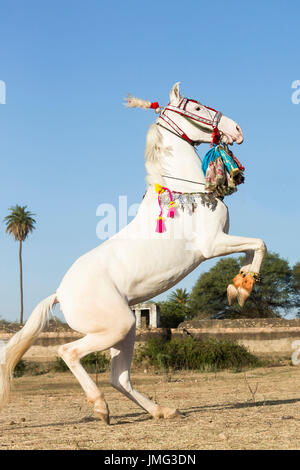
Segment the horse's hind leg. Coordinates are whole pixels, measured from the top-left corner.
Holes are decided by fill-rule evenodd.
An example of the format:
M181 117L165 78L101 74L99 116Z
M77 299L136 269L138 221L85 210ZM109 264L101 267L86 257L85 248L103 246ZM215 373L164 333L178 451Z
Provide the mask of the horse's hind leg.
M172 418L181 414L178 410L160 406L151 401L151 400L134 389L131 384L130 377L130 368L133 355L135 336L135 325L129 332L126 337L111 349L112 364L111 365L111 385L152 415L155 419L164 418Z
M89 402L94 404L94 410L98 417L102 419L107 424L109 424L109 410L103 394L98 388L82 366L80 362L80 359L90 353L97 351L102 351L108 349L122 339L135 323L133 313L128 309L128 314L125 321L121 322L112 329L108 330L104 329L99 333L88 334L84 337L76 341L60 346L59 351L58 349L59 354L66 363L79 382L86 394Z

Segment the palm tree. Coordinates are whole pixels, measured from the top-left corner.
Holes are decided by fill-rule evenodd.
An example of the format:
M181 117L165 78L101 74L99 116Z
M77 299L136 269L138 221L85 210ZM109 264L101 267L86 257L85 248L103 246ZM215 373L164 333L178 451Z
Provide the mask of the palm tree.
M22 244L26 239L29 233L35 229L36 220L32 217L36 214L32 214L30 211L26 210L27 206L21 206L17 205L9 208L10 214L3 219L6 225L6 233L11 234L15 241L19 241L19 253L20 275L20 293L21 301L20 322L21 326L23 323L23 284L22 261Z
M183 305L187 305L189 297L189 295L186 289L183 289L179 288L174 291L171 294L169 298L169 301L179 304Z

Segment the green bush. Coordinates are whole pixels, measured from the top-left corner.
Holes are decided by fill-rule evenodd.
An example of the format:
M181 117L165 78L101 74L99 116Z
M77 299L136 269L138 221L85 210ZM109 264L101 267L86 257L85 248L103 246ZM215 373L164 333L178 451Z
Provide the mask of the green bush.
M81 361L81 363L86 370L91 373L95 373L104 372L108 369L110 364L110 360L102 353L98 352L96 353L92 353L84 357Z
M98 352L96 353L92 353L84 357L81 361L82 366L84 367L87 372L92 373L98 373L106 371L108 369L110 362L108 358L102 353ZM61 358L57 357L54 366L54 372L64 372L70 370L66 364Z
M136 359L137 363L147 362L156 369L161 370L167 370L171 369L176 370L189 370L214 371L224 369L242 370L242 368L260 366L259 360L254 356L244 347L235 342L226 340L220 341L213 339L207 339L199 340L189 337L182 339L172 339L168 341L161 337L151 338L136 352Z
M69 370L68 366L66 364L60 357L56 357L56 360L54 364L52 370L53 368L54 372L65 372Z
M25 361L21 359L17 364L14 370L13 376L16 377L22 377L25 373L26 369L26 365Z
M41 375L45 374L49 372L49 368L41 367L41 364L34 362L28 362L21 359L17 364L15 368L13 373L14 377L21 377L24 375L33 375L31 376Z

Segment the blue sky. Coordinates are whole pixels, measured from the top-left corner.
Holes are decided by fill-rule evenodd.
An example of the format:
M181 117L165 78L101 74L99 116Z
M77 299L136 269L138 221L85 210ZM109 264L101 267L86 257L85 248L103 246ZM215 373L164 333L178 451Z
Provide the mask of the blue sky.
M293 264L300 260L299 245L299 181L300 169L298 143L300 116L300 106L292 103L292 81L300 79L299 60L300 42L299 37L300 5L298 1L256 0L250 2L226 1L141 1L63 0L1 1L0 58L0 79L6 82L6 105L0 104L0 220L6 216L9 207L16 204L25 205L36 214L37 229L24 244L24 267L25 319L40 300L54 292L66 271L77 257L99 244L96 234L96 207L103 202L117 204L119 195L127 195L129 204L140 202L145 188L144 147L147 128L156 118L152 112L125 109L121 104L127 93L166 104L171 86L180 80L182 94L216 108L239 123L245 133L245 142L235 152L246 167L246 181L237 193L226 200L230 213L232 234L260 237L264 239L269 249L279 253ZM0 223L0 280L1 316L14 321L19 315L19 290L17 244L5 234L5 225ZM200 274L215 264L214 260L203 264L178 285L190 289ZM199 155L204 156L208 146L199 146Z

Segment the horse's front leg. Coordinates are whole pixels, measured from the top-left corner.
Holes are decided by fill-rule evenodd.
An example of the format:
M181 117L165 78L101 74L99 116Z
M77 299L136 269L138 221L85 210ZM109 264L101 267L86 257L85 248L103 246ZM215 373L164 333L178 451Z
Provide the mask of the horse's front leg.
M227 235L228 234L222 233L218 234L212 244L211 249L212 257L224 256L230 254L244 252L246 255L244 262L239 274L233 279L233 283L228 286L227 291L229 304L231 305L237 297L240 306L243 306L251 293L254 283L259 280L259 274L263 258L266 251L265 243L260 239Z

